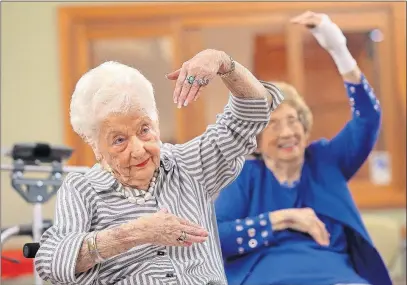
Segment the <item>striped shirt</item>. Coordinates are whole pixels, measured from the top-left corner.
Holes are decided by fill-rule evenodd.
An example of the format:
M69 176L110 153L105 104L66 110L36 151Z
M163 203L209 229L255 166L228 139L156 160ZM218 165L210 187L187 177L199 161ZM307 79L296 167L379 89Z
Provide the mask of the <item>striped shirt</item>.
M142 205L136 205L116 194L117 187L122 187L112 175L97 164L85 174L71 173L67 175L57 195L55 224L43 234L35 261L36 269L42 279L50 281L54 284L65 284L172 285L227 284L224 271L213 205L213 197L223 188L235 179L242 169L244 156L254 151L256 147L256 135L264 129L268 122L270 114L283 100L282 95L274 85L263 83L273 98L272 108L265 99L242 99L232 96L222 114L218 115L216 123L208 127L204 134L184 144L177 145L165 144L161 147L161 161L155 189L152 194L154 199L148 200ZM208 230L210 236L206 242L188 247L162 246L147 244L136 246L126 252L110 258L83 273L75 274L76 260L84 239L91 231L107 229L155 212L164 207L171 213L202 226Z

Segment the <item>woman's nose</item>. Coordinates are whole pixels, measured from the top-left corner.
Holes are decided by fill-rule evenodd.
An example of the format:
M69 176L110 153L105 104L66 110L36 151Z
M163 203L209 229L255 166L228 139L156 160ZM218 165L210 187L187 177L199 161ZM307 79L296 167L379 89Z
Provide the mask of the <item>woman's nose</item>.
M131 155L135 158L141 157L145 154L144 143L143 141L136 137L132 137L131 142Z
M280 132L280 136L283 137L288 137L293 135L294 133L291 128L285 125L283 125L281 130Z

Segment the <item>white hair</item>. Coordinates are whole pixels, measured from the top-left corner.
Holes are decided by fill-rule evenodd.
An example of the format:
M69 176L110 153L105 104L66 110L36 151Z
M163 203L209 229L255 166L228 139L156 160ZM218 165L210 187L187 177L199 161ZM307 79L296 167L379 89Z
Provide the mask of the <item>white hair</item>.
M158 121L158 113L154 96L154 92L152 84L136 69L117 62L110 61L102 64L83 75L77 83L71 100L70 109L70 118L71 124L75 132L83 138L88 143L94 144L98 129L99 123L112 113L119 114L125 114L136 109L145 111L152 121Z

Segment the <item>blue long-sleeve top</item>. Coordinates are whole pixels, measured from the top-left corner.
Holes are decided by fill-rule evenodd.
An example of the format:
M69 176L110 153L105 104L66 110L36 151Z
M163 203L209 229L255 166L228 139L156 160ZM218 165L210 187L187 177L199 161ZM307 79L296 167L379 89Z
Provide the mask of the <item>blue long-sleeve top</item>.
M379 254L375 248L365 228L358 211L352 199L347 183L362 165L373 148L379 134L381 113L380 104L366 79L363 75L360 84L344 83L349 98L353 117L340 132L331 140L323 139L313 142L307 147L300 181L292 188L281 185L261 160L246 161L240 176L230 185L221 192L215 203L222 250L227 278L230 285L262 285L283 284L310 285L344 283L356 283L376 285L392 285L386 268ZM288 229L280 232L273 232L267 213L280 209L310 207L326 225L331 235L329 248L317 245L310 235Z

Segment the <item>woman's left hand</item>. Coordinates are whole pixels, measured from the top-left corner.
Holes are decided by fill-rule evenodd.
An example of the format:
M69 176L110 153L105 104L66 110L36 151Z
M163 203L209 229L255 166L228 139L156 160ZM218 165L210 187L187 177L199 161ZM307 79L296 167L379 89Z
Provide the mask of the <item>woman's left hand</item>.
M178 109L182 106L187 106L192 101L197 99L202 91L206 86L217 74L219 72L223 73L228 71L229 58L225 52L210 49L202 51L189 60L183 63L181 68L165 76L171 80L176 80L176 84L173 96L174 103L178 104Z

